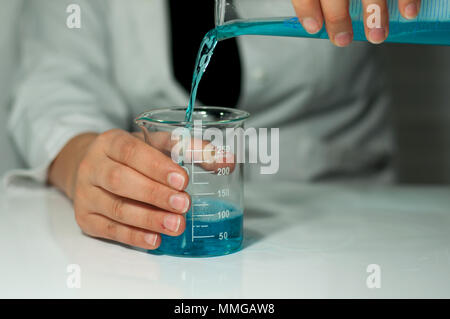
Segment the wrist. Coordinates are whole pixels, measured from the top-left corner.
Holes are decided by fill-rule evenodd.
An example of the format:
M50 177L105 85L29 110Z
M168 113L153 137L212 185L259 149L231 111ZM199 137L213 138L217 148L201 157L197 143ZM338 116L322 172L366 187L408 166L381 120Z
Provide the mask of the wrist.
M84 133L72 138L64 147L60 152L52 163L49 169L48 182L61 190L71 199L73 199L75 186L79 164L83 159L86 154L89 147L99 134L93 133Z

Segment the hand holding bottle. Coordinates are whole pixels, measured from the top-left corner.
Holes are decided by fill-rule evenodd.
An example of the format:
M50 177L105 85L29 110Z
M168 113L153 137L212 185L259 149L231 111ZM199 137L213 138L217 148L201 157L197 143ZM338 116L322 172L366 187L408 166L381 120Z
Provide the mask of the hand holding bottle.
M332 43L340 47L348 46L353 40L353 36L352 23L349 12L349 0L292 0L295 10L300 21L307 32L314 34L320 31L325 23L326 28ZM365 31L367 39L374 44L378 44L383 42L387 39L389 32L389 16L387 0L362 0L365 18L366 22L371 14L379 14L380 18L380 22L378 26L372 26L365 23ZM415 19L419 13L421 5L421 0L398 0L399 8L401 15L407 19Z

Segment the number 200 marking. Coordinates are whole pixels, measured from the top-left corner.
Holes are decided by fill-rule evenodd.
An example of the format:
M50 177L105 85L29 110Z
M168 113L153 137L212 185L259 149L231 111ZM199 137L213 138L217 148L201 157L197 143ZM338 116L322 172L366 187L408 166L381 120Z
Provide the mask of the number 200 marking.
M230 173L230 169L229 167L225 167L223 168L219 168L218 171L218 176L222 176L229 175Z

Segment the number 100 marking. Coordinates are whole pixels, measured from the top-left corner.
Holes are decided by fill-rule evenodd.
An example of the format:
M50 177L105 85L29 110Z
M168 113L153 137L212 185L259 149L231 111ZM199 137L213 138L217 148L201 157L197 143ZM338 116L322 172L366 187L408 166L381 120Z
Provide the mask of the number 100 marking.
M223 219L231 217L230 216L230 211L228 210L222 210L224 211L220 211L216 214L218 214L219 219Z

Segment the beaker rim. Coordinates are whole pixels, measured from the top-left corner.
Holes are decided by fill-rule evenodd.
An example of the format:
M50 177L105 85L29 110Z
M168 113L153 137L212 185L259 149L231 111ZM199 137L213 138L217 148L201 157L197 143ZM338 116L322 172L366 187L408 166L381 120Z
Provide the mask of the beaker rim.
M225 119L221 120L207 121L209 120L203 121L203 125L213 126L214 125L225 125L234 123L238 123L246 120L250 115L250 113L246 111L238 109L224 107L206 106L196 106L192 114L197 114L203 112L212 112L210 111L229 113L232 117ZM163 114L167 114L167 112L179 111L186 112L187 108L185 107L166 107L164 108L156 108L142 113L135 118L135 123L139 125L139 122L143 121L150 122L153 124L173 126L186 126L190 123L182 119L182 121L176 120L170 120L157 118Z

